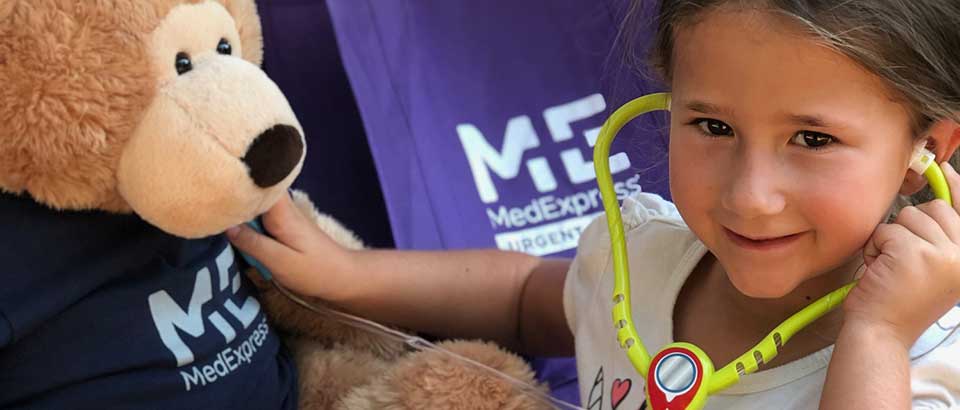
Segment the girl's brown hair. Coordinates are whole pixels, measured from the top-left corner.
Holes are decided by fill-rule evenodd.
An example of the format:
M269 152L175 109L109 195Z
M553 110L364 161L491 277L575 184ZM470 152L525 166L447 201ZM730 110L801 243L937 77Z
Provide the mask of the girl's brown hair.
M893 95L913 112L915 136L919 137L938 119L960 120L960 0L662 0L657 20L657 28L648 61L657 74L668 84L671 80L674 38L677 30L695 24L711 12L724 8L746 8L765 11L786 17L817 40L841 53L884 80ZM623 37L627 60L633 67L642 67L647 59L635 49L639 34L650 22L641 21L641 0L636 0L624 22ZM930 194L926 189L913 198L915 202L930 199ZM956 166L958 162L955 154L951 161Z

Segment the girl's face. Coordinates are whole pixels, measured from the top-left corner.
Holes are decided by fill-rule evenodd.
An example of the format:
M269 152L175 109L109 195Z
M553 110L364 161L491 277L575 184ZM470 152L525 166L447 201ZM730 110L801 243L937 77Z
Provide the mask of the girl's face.
M673 198L688 225L720 261L732 283L748 297L782 298L806 280L834 269L856 257L878 223L884 218L906 174L914 142L910 134L910 114L889 96L880 79L803 33L784 18L757 11L718 11L677 33L674 52L670 153L670 184Z

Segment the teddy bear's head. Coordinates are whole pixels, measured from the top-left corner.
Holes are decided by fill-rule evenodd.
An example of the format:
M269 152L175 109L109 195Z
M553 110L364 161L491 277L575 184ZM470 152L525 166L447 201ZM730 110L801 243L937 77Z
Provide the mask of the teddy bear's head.
M11 0L0 2L0 191L27 195L57 210L99 209L114 212L133 212L169 233L188 238L211 235L262 213L285 192L299 172L305 151L302 129L284 96L258 67L262 58L261 29L253 0Z

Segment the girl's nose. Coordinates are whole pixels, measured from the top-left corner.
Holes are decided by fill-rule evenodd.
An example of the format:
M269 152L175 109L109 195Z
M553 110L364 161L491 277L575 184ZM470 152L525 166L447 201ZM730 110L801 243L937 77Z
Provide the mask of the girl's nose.
M721 205L732 213L744 219L748 219L779 214L784 210L786 203L779 181L776 164L772 161L764 161L753 158L745 157L743 161L731 170L730 178L721 198Z

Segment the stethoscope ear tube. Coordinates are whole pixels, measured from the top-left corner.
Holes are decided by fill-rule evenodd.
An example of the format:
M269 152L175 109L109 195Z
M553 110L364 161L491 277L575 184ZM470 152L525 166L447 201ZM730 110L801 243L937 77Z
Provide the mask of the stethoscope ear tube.
M594 148L594 165L597 177L597 181L607 218L608 228L610 233L615 277L613 320L620 346L625 349L630 361L639 374L646 378L651 359L637 332L632 319L628 260L619 201L615 192L609 165L610 147L617 133L630 121L639 116L653 111L668 110L670 106L670 96L667 92L648 95L634 99L615 111L603 124Z

